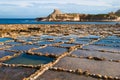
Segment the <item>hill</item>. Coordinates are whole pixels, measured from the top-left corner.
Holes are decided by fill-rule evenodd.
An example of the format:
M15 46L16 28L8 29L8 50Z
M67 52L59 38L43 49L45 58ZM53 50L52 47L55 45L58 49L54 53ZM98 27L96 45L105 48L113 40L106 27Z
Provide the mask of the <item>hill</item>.
M94 14L85 14L71 13L63 13L59 10L58 9L54 9L54 11L46 17L42 18L37 18L37 21L120 21L120 18L118 17L120 14L119 15L120 11L119 9L116 13L114 13L113 12L106 14L96 14L98 15Z
M116 14L116 15L120 17L120 9L114 13Z

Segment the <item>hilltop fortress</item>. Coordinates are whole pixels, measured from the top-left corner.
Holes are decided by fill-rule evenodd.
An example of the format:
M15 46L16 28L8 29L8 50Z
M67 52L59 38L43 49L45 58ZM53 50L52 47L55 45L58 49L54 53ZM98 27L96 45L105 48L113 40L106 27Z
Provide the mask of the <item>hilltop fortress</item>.
M117 13L118 15L118 12L115 13L112 12L107 14L99 14L95 15L91 14L85 14L71 13L63 13L59 10L58 9L54 9L54 10L51 14L46 17L44 17L36 18L37 21L120 21L120 17L117 15L115 14Z

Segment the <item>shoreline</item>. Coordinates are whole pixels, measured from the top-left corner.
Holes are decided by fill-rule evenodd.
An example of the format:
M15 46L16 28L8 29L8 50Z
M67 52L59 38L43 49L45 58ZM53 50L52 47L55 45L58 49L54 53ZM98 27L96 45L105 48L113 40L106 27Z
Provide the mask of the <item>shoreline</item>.
M51 33L54 34L68 34L66 35L75 34L84 35L88 34L103 35L110 35L114 34L116 35L120 35L119 33L120 33L119 31L116 31L120 29L119 24L113 25L115 24L45 24L47 25L43 24L0 24L0 35L1 33L0 37L17 37L19 35L32 35L47 34Z
M43 25L48 24L120 24L120 22L118 21L38 21L34 19L0 19L0 24L45 24Z

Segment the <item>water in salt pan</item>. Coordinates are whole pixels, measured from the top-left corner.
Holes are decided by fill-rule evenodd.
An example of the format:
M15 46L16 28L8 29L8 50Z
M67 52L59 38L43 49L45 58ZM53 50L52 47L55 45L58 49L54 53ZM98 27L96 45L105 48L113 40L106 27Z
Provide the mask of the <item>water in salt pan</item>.
M116 39L120 39L120 37L119 36L111 35L113 36L109 36L104 39L113 39L111 40Z
M81 38L77 38L75 42L73 43L78 44L87 44L91 42L92 40L93 39Z
M6 51L2 50L0 50L0 58L4 57L5 56L11 56L15 54L15 52Z
M74 44L68 44L65 43L60 45L62 47L71 47L76 45Z
M38 48L40 46L32 45L18 45L20 46L15 46L8 49L10 50L23 51L28 51L30 49L34 48Z
M31 42L40 41L41 40L40 37L32 36L26 38L26 42Z
M117 36L111 37L113 36L108 36L108 37L100 40L92 44L99 45L111 46L116 47L120 47L120 38L116 37Z
M87 38L92 39L96 39L100 38L100 36L94 35L89 35L83 38Z
M49 41L41 41L34 43L37 45L46 45L55 44L55 42Z
M71 34L67 36L63 36L63 38L67 39L71 39L72 38L74 39L78 38L78 35Z
M8 42L6 43L5 44L5 45L9 45L13 46L18 45L22 45L22 43L18 42Z
M40 38L44 40L49 39L56 39L57 37L57 36L45 35L41 35Z
M9 41L14 39L11 38L0 38L0 42L4 42Z
M58 43L59 42L69 42L71 40L67 39L58 38L53 41Z
M101 37L99 36L94 35L90 35L88 36L76 38L75 42L73 43L80 44L87 44L94 40L95 38L95 40Z
M24 53L22 53L22 54L16 57L6 61L3 63L12 64L20 64L31 65L29 64L33 65L46 64L54 60L54 58L47 57L43 56L31 55Z

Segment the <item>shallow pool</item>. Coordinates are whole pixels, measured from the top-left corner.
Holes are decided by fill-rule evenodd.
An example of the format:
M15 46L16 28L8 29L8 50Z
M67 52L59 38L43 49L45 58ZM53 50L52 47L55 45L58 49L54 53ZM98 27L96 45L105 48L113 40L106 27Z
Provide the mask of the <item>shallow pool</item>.
M33 65L46 64L54 60L54 58L47 57L43 56L31 55L24 53L22 54L21 55L6 61L3 63L12 64L20 64L31 65L29 64Z

